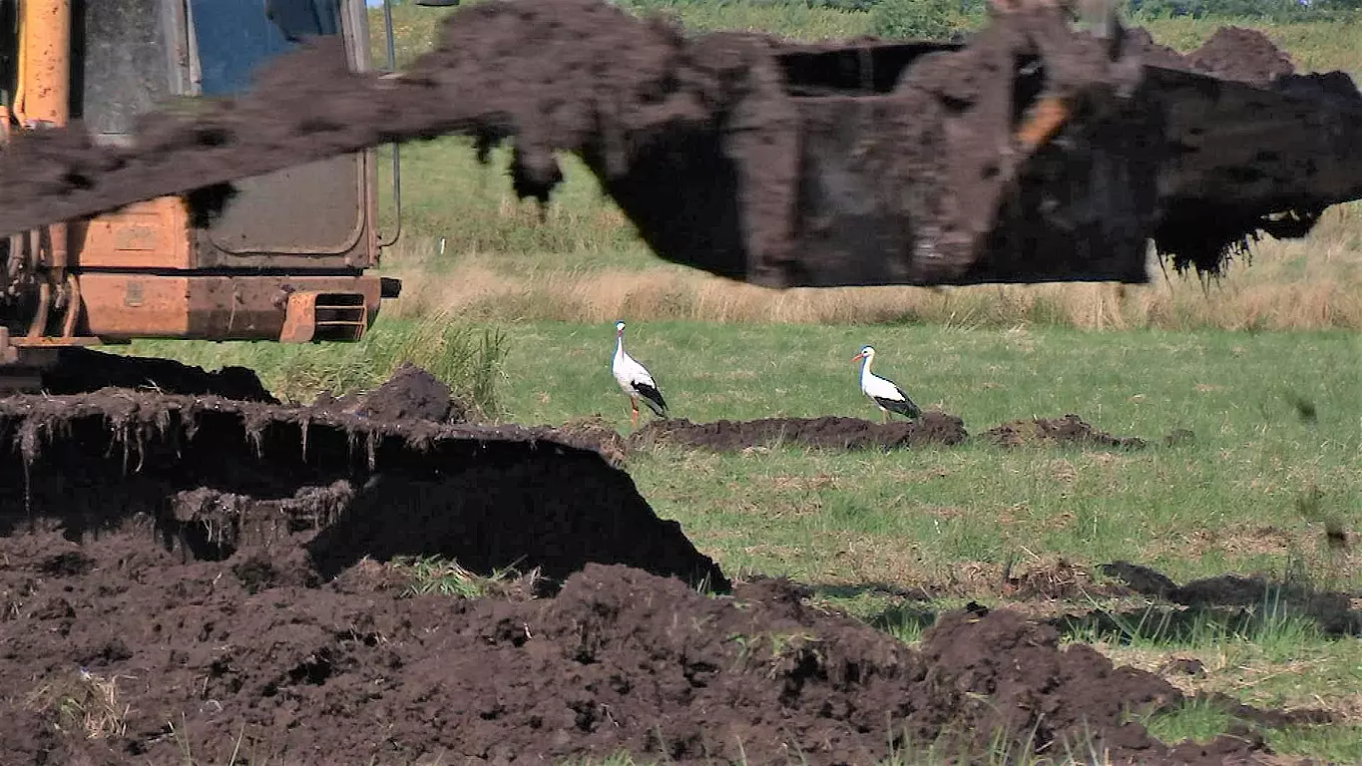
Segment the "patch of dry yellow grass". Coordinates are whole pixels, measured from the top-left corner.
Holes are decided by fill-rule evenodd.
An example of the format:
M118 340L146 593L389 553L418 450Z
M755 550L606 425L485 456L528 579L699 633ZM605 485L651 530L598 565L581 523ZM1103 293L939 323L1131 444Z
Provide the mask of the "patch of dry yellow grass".
M435 270L434 242L407 239L385 255L385 264L404 281L404 295L384 312L413 318L443 311L479 319L608 322L620 317L736 323L822 324L920 322L962 326L1060 325L1093 330L1142 328L1185 329L1204 327L1265 330L1362 329L1362 204L1331 208L1309 238L1293 241L1262 240L1252 248L1252 263L1233 262L1226 277L1210 282L1163 272L1151 255L1150 269L1155 279L1148 285L1061 283L1041 285L986 285L955 288L874 287L776 290L741 283L660 262L642 270L582 267L570 255L510 261L491 254L446 254L450 262Z

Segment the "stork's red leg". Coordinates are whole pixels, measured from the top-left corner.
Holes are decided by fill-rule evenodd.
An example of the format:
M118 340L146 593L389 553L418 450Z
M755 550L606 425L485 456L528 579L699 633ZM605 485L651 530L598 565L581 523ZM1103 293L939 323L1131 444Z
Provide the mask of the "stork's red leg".
M631 425L636 428L638 423L639 411L636 398L631 398L631 408L632 412L631 417Z

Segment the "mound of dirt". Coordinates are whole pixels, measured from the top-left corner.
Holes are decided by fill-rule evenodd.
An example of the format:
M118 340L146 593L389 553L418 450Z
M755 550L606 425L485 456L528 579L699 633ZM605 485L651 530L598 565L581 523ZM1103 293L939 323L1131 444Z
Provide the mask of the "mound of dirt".
M857 418L830 416L814 418L773 418L748 421L721 420L709 423L694 423L685 419L654 420L630 436L630 444L637 447L658 444L703 448L718 451L735 451L753 447L766 447L781 443L794 443L810 447L834 449L896 449L934 444L953 445L963 442L967 437L961 418L929 410L919 420L881 424Z
M980 437L1005 447L1015 447L1032 444L1053 443L1133 449L1146 447L1146 441L1136 437L1116 437L1096 429L1072 413L1061 418L1051 419L1016 420L999 425L983 433Z
M1295 73L1295 67L1289 56L1277 48L1271 40L1260 31L1239 27L1221 27L1195 51L1187 55L1186 60L1191 67L1204 73L1225 79L1235 80L1261 86L1268 86L1278 79Z
M171 360L114 354L76 347L62 350L58 364L43 374L44 391L56 395L82 394L106 388L139 389L194 396L212 395L235 400L278 404L278 400L268 391L254 372L244 367L228 366L212 371Z
M1096 742L1117 763L1245 764L1268 749L1257 739L1224 737L1207 745L1167 748L1122 715L1177 704L1182 694L1155 675L1113 665L1086 645L1059 649L1057 632L1007 612L948 614L928 632L920 654L860 623L804 607L796 587L770 580L739 586L733 598L706 597L679 581L620 566L590 565L570 577L556 597L529 601L410 596L362 564L327 583L300 548L242 549L223 562L187 561L159 546L147 529L128 528L84 546L46 532L1 537L0 683L7 689L0 726L9 757L28 763L183 763L186 742L201 762L226 763L234 751L254 762L414 762L420 758L483 763L513 763L619 753L674 762L873 763L904 746L938 741L987 750L996 731L1019 752Z
M588 562L621 563L725 590L729 584L712 560L697 551L675 522L658 519L627 475L609 465L586 437L544 428L454 426L420 420L372 420L318 409L114 389L73 396L12 396L0 402L0 534L27 527L36 519L75 540L147 520L161 537L195 560L228 559L238 548L258 546L306 532L306 549L315 567L329 578L366 556L382 561L405 555L442 555L482 575L509 566L538 570L558 582Z
M392 422L416 420L438 423L455 424L467 422L469 407L454 397L451 387L424 370L408 361L398 368L389 379L366 395L351 394L338 398L326 391L312 404L315 409L356 415L369 420Z

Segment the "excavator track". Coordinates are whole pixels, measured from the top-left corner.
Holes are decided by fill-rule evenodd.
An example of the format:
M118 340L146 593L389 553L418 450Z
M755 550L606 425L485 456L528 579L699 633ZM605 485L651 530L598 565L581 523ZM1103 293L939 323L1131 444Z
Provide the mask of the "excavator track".
M591 562L625 564L723 591L730 585L713 561L696 550L676 523L658 518L602 443L559 428L473 425L405 415L400 391L430 377L413 367L360 400L303 406L275 402L254 377L239 367L213 373L167 361L122 358L76 349L77 363L51 376L53 394L15 394L0 400L0 535L25 525L59 529L72 540L134 525L196 560L223 560L241 548L304 547L319 573L332 577L364 557L384 562L403 555L450 557L470 571L489 574L506 567L538 572L552 584Z

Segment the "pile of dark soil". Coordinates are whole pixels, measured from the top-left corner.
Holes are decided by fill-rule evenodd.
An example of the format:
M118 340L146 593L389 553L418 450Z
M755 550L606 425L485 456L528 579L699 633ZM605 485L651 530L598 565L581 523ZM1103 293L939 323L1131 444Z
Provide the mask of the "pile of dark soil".
M1135 437L1116 437L1096 429L1074 414L1068 414L1062 418L1022 420L1012 421L995 427L983 433L982 437L1001 446L1012 447L1032 444L1051 443L1135 449L1146 447L1146 441Z
M729 584L712 560L697 551L675 522L658 519L626 473L611 466L596 449L592 436L540 427L449 425L427 420L375 420L321 409L120 389L103 389L92 393L66 396L28 395L0 399L0 534L26 527L33 518L56 520L71 540L147 521L167 541L195 558L224 559L242 547L261 546L307 531L307 552L317 569L330 577L367 555L383 562L397 556L444 555L483 575L512 565L559 581L589 561L626 564L725 590ZM384 395L405 390L399 385L379 389L365 401L377 411L393 412L404 401L385 408ZM398 381L423 380L407 372Z
M693 423L685 418L652 421L631 435L627 441L632 448L647 448L653 445L669 445L723 451L734 451L792 443L815 448L855 450L871 449L892 450L937 445L956 446L970 438L960 417L930 410L919 420L881 424L858 418L827 416L815 418L775 418L746 421L721 420L708 423ZM1060 418L1010 421L974 436L1007 448L1031 444L1069 444L1084 447L1139 449L1148 444L1138 437L1116 437L1095 428L1076 415L1070 414ZM1190 432L1180 431L1164 440L1170 445L1185 438Z
M148 529L128 528L83 546L46 532L0 537L0 610L0 683L7 691L0 715L0 738L14 763L182 764L187 747L199 762L226 763L234 752L252 762L445 762L506 763L627 752L672 762L874 763L890 749L940 741L987 751L996 731L1017 748L1106 747L1114 763L1251 763L1268 749L1251 735L1168 749L1122 715L1177 704L1182 694L1157 676L1113 665L1086 645L1058 649L1059 633L1008 612L945 614L917 653L862 624L805 607L799 589L779 580L740 585L732 598L705 597L682 582L623 567L590 566L570 577L556 597L525 601L414 596L368 561L327 582L298 547L241 549L223 562L189 561L161 547Z
M857 418L826 416L815 418L774 418L746 421L721 420L709 423L693 423L685 418L649 422L629 438L633 447L662 444L727 451L789 443L819 448L838 449L889 449L924 446L930 444L953 445L963 442L967 437L961 418L929 410L919 420L880 424Z
M1186 59L1191 68L1220 78L1240 81L1262 86L1268 86L1278 79L1295 73L1295 67L1289 56L1276 47L1268 37L1260 31L1239 27L1224 27L1219 29L1196 50L1187 55Z
M322 393L312 405L316 409L355 415L370 420L392 422L418 420L439 423L457 424L468 422L469 407L454 397L451 387L410 362L405 362L391 377L376 389L366 394L350 394L337 398L328 392Z
M173 360L114 354L76 347L62 350L58 364L43 374L43 386L47 393L57 395L81 394L109 388L157 391L191 396L212 395L240 401L278 403L253 371L240 366L227 366L213 372Z

